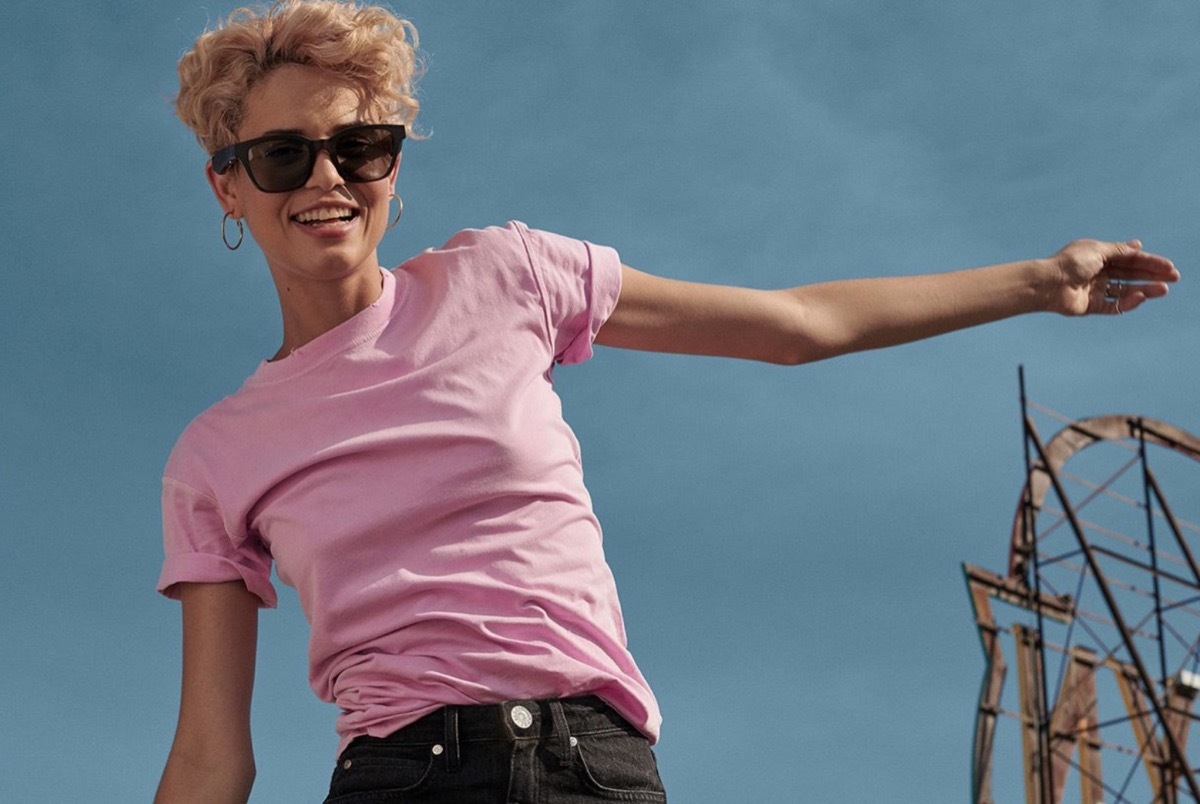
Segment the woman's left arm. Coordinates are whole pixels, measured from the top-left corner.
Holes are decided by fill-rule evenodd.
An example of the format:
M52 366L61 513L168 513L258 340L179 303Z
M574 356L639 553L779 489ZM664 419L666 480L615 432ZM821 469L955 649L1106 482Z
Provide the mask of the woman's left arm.
M1125 313L1167 293L1169 283L1179 280L1179 273L1168 259L1143 251L1138 240L1125 243L1078 240L1048 258L938 274L838 281L771 291L700 284L656 277L624 266L620 298L614 312L597 335L598 344L654 351L736 357L795 365L851 352L892 346L1024 313L1046 311L1069 315Z

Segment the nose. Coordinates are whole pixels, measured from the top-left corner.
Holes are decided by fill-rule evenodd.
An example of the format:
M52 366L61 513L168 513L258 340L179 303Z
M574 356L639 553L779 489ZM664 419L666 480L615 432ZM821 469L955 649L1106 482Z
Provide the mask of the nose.
M311 174L306 185L326 190L344 184L344 180L338 172L334 164L327 146L318 148Z

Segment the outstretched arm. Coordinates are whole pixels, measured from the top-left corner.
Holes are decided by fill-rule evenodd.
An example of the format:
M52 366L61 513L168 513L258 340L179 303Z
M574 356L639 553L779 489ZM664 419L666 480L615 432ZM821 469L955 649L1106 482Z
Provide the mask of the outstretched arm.
M1167 293L1168 284L1180 278L1177 269L1165 258L1142 251L1139 241L1118 243L1083 240L1072 242L1052 257L939 274L838 281L771 291L709 285L664 279L625 267L619 304L596 338L598 343L631 349L748 358L783 364L802 364L850 352L900 344L1024 313L1046 311L1069 315L1124 313Z
M180 590L183 621L183 676L178 727L155 800L156 804L183 802L247 802L255 774L250 732L250 708L257 639L258 599L239 581L227 583L182 584Z

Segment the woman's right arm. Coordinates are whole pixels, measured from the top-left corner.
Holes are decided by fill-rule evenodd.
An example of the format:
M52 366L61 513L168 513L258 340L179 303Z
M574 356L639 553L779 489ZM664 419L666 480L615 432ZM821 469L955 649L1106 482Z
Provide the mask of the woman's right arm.
M246 802L256 775L250 733L250 710L255 664L259 600L239 581L224 583L186 583L180 585L183 625L183 665L180 710L176 733L154 803L171 804L178 802Z

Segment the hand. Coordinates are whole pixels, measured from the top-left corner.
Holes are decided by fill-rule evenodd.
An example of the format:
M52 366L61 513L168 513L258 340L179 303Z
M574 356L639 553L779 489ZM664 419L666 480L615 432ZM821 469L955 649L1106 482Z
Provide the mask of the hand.
M1066 246L1051 258L1058 277L1050 302L1050 309L1065 315L1122 314L1135 309L1148 299L1163 297L1168 291L1168 283L1177 281L1181 275L1169 259L1140 250L1142 245L1138 240L1116 243L1091 240L1077 240Z

